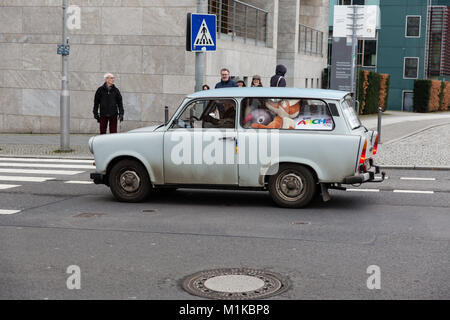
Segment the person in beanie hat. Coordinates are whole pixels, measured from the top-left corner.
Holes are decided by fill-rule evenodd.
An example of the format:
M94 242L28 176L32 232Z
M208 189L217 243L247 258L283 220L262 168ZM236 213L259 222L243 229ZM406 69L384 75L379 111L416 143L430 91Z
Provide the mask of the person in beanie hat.
M261 80L261 77L258 75L254 75L252 79L251 86L252 87L263 87Z

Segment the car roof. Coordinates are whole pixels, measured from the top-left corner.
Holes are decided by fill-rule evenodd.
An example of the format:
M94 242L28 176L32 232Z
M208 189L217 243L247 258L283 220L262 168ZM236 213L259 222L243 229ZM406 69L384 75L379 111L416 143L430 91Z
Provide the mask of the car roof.
M343 91L324 89L301 88L275 87L245 87L243 88L235 87L225 88L198 91L187 96L190 98L210 98L257 97L303 98L332 99L337 100L343 99L350 92Z

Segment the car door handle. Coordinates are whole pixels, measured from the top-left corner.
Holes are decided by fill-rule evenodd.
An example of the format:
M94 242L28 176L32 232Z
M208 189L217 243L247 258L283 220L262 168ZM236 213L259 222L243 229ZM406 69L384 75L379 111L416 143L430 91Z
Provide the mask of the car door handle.
M228 140L233 141L237 139L234 137L220 137L219 140Z

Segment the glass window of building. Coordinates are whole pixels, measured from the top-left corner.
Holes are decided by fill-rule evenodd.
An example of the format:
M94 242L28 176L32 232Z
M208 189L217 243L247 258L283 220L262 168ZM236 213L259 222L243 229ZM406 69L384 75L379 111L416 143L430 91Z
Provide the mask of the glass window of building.
M406 32L405 36L408 37L420 37L420 32L421 16L407 16L406 19Z
M339 5L365 5L365 0L339 0Z
M419 58L417 57L405 57L404 60L404 78L407 79L416 79L418 78Z

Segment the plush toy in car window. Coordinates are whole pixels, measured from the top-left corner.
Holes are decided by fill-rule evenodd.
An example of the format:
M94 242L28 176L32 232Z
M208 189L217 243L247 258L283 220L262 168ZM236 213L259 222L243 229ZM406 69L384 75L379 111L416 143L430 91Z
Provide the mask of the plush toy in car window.
M272 122L267 124L253 123L252 128L278 129L280 128L285 129L294 129L296 124L293 119L297 117L300 111L300 100L290 100L272 99L268 99L265 104L268 109L276 113L276 115Z
M245 117L244 122L244 126L247 127L253 126L253 124L257 124L266 125L273 121L273 117L269 110L265 109L257 108L259 109L255 109L252 111Z

